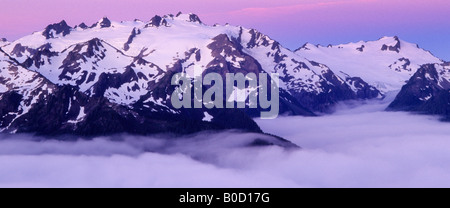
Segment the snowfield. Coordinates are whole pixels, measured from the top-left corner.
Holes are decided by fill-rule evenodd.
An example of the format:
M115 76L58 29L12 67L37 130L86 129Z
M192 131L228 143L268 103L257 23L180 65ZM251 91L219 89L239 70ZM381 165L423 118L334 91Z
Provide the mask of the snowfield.
M346 77L346 76L359 77L361 78L384 93L394 90L399 90L405 83L417 70L421 65L431 63L441 63L443 62L428 51L420 49L418 45L401 40L396 37L384 37L376 41L362 41L355 43L336 45L331 45L326 47L318 45L306 44L296 51L297 54L311 60L314 60L325 64L340 75ZM398 51L382 50L384 45L393 47L398 44Z

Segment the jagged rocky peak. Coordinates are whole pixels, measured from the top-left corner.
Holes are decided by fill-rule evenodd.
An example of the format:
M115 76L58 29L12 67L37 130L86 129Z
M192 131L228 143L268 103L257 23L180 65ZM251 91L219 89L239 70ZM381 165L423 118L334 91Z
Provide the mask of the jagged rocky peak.
M383 44L381 50L384 51L393 51L399 53L401 48L401 43L400 39L396 36L392 37L384 37L379 40L385 42L387 42Z
M181 12L179 12L176 16L177 18L185 20L189 22L195 22L201 24L203 23L199 17L198 15L192 13L184 14Z
M47 39L55 38L57 36L55 35L60 35L65 36L69 34L72 28L69 26L67 24L65 20L62 20L61 22L49 25L46 27L42 34Z
M94 38L92 39L88 41L87 40L87 44L88 46L97 47L103 47L102 42L103 41L98 38Z
M102 28L106 28L111 26L111 21L106 17L104 17L104 19L103 17L99 23L100 27Z
M99 27L102 28L107 28L111 27L112 23L111 22L107 17L104 17L96 23L91 26L91 28Z
M86 29L89 28L84 22L82 23L77 26L78 27L82 29Z
M101 50L103 47L102 40L101 40L97 38L94 38L84 43L78 44L73 51L83 51L81 50L85 47L87 47L87 49L85 52L88 57L91 57L95 55L95 51L101 51Z
M157 27L164 26L168 26L168 23L166 19L158 15L155 15L149 22L149 23L145 25L146 28L151 27Z
M86 58L91 58L96 57L96 61L98 61L105 58L105 52L106 50L101 39L95 38L90 40L83 43L76 44L64 60L60 69L62 69L62 73L58 76L62 79L63 78L71 79L64 76L68 73L74 74L76 72L80 71L79 64L80 66L79 60L83 60L86 61ZM84 80L81 77L80 80Z
M8 42L6 38L0 38L0 42Z
M195 22L202 23L202 22L199 17L195 14L189 14L189 18L190 22Z
M272 43L277 41L273 41L267 36L254 29L250 29L249 32L251 36L251 38L249 42L247 44L247 48L253 48L257 46L264 46L266 47L270 45Z

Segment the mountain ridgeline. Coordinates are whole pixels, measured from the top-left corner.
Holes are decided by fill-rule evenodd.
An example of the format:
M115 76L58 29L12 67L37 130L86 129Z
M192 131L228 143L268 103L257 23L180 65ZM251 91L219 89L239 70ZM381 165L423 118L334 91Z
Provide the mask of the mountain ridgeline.
M389 105L388 110L409 111L442 116L445 121L450 121L450 63L444 63L442 64L431 64L423 65L410 79L406 85L402 87L401 91L393 102Z
M1 38L0 45L0 131L8 133L36 133L46 135L72 134L90 136L127 133L144 135L158 133L188 134L208 130L237 129L246 132L263 133L252 118L267 110L262 108L249 108L248 101L245 109L173 108L170 97L177 88L171 81L174 74L183 73L192 78L196 69L201 69L203 76L211 72L219 73L225 81L225 73L259 74L264 73L278 73L280 86L279 112L283 115L315 116L330 111L337 102L349 100L382 99L387 92L402 89L396 100L388 109L418 111L449 116L449 65L414 44L405 42L396 37L385 37L380 40L325 47L307 44L295 51L285 48L278 42L255 30L237 26L219 25L210 26L203 23L196 14L180 14L174 15L156 16L145 22L139 20L124 22L114 22L105 17L90 26L83 23L72 28L65 21L47 26L44 30L11 42ZM246 88L246 94L259 93L258 89ZM225 92L223 100L236 101L234 95L227 97ZM204 92L211 86L203 86Z

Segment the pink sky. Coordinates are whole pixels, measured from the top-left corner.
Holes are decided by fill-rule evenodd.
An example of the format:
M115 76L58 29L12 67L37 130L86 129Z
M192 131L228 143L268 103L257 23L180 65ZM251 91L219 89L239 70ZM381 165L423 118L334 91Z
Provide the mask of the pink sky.
M12 40L42 29L47 25L65 19L71 26L85 21L88 26L104 16L116 21L137 19L148 20L156 14L163 15L180 11L197 13L202 20L208 24L218 23L223 24L228 22L234 25L241 25L257 29L280 41L285 46L294 49L306 42L325 44L334 44L362 40L373 40L385 35L390 36L397 35L404 40L417 43L424 48L430 50L438 56L450 61L450 1L446 0L279 0L275 1L269 0L167 0L163 1L133 0L120 1L115 0L0 0L0 37L5 37Z

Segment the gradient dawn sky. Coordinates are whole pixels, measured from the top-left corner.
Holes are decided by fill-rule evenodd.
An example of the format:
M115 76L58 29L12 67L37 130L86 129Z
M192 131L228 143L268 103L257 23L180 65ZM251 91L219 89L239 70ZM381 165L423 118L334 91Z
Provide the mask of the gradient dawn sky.
M129 0L0 0L0 37L5 37L9 40L14 40L20 37L43 29L47 25L65 19L71 26L84 22L91 25L105 15L115 21L140 19L147 20L157 14L162 15L170 13L175 14L180 11L187 13L191 12L199 15L203 22L210 24L218 23L223 24L228 23L257 29L279 41L288 48L295 49L307 42L324 45L354 42L361 40L375 40L383 36L397 36L406 41L416 43L421 47L430 51L441 59L450 61L450 0L275 0Z

